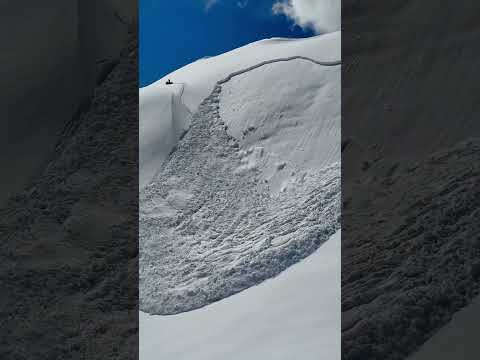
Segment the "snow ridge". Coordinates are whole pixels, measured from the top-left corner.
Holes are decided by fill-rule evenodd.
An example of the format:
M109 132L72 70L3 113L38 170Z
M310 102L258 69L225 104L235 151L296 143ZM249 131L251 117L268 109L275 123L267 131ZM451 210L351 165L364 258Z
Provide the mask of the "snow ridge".
M145 312L164 315L180 313L204 306L234 294L276 275L288 267L311 254L340 228L340 166L338 162L321 169L292 174L291 186L278 193L271 193L268 182L262 181L259 168L244 163L245 156L255 156L260 163L264 153L260 146L241 151L238 140L227 133L225 124L220 115L219 106L222 85L237 75L273 62L286 61L304 57L293 57L264 62L239 72L235 72L218 82L211 94L202 102L193 117L190 129L177 144L153 182L144 187L140 193L140 309ZM326 65L335 66L337 62Z

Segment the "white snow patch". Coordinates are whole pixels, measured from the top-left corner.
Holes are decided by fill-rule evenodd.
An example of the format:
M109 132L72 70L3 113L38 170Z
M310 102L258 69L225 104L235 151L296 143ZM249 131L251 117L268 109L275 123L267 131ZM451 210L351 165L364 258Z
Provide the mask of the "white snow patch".
M167 201L173 208L177 209L181 209L186 208L189 202L193 195L190 193L184 191L178 190L173 190L171 191L170 191L167 197Z

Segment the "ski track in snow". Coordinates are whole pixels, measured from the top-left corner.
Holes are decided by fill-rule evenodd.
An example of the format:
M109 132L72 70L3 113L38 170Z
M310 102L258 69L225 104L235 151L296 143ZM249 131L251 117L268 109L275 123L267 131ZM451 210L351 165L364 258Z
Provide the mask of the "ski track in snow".
M190 128L179 141L153 182L145 186L140 193L140 309L146 313L166 315L189 311L225 298L274 276L312 253L340 228L340 164L335 163L320 170L304 171L291 177L294 185L278 193L270 191L269 184L261 180L261 171L257 166L245 166L245 151L239 148L239 142L228 134L219 111L221 87L233 77L275 62L303 59L327 66L338 66L340 62L322 63L303 57L292 57L267 61L237 72L218 82L212 92L200 105L192 120ZM261 160L263 155L261 147L247 150L247 155L253 153Z

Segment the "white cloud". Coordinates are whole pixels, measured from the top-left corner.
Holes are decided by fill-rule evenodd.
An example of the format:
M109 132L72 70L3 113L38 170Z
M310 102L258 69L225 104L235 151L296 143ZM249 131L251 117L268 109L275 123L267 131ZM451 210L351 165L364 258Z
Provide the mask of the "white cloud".
M309 28L313 30L317 33L324 33L339 30L341 22L341 0L278 0L273 6L273 12L278 15L282 14L293 20L295 24L303 28Z

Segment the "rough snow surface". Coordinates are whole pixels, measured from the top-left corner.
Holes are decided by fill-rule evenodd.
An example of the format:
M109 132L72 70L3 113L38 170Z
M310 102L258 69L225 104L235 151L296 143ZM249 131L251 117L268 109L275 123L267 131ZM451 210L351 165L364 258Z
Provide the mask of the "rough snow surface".
M172 316L153 316L140 312L139 356L143 360L170 359L181 360L289 360L293 359L312 360L327 360L340 359L340 273L340 233L339 231L309 257L276 277L241 293L201 309Z
M262 176L264 152L259 148L242 149L237 140L228 134L219 112L219 95L222 89L219 84L194 115L191 127L158 175L140 194L140 309L153 314L173 314L198 308L232 295L279 273L312 253L339 228L340 200L340 170L338 162L322 169L310 169L291 174L289 184L279 192L271 192L269 184ZM256 157L256 161L249 161L247 156ZM288 171L280 166L276 171Z
M140 309L151 314L175 314L199 308L228 297L277 275L287 268L315 252L340 226L340 68L336 54L338 34L300 40L270 40L256 43L217 57L204 59L167 76L177 84L167 86L159 82L141 90L140 135L141 159L149 159L141 172L140 201ZM193 114L178 111L186 108L194 109ZM196 103L201 95L204 101Z

